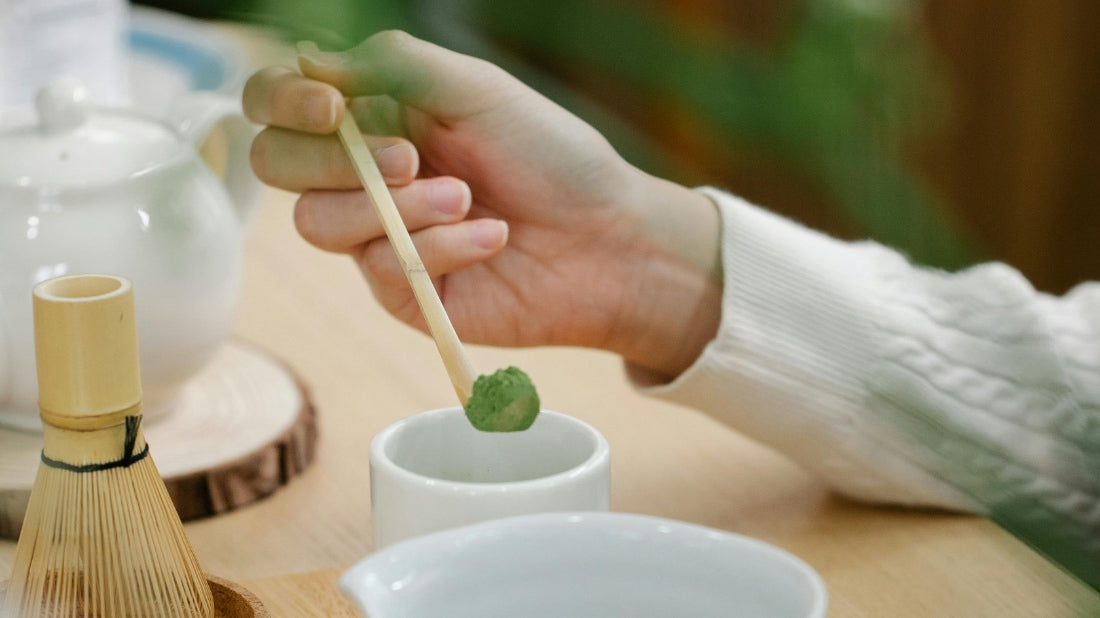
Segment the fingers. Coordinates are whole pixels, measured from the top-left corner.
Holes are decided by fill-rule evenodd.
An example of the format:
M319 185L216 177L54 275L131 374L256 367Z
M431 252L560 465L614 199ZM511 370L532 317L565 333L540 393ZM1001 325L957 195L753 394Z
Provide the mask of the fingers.
M415 232L411 236L423 263L432 278L452 273L491 258L504 249L508 236L508 226L504 221L493 219L475 219L447 225L437 225ZM357 252L356 257L366 277L379 293L388 288L408 289L408 284L395 252L387 239L383 237L370 242Z
M362 96L346 102L341 92L332 85L308 78L288 67L276 66L263 69L252 75L246 83L242 95L244 115L254 122L308 133L327 134L336 131L346 109L350 105L363 132L384 135L397 135L402 133L399 104L389 96Z
M307 78L288 67L274 66L258 71L246 82L242 96L243 109L246 117L259 124L272 125L312 133L331 133L336 130L344 112L345 104L342 93L331 85Z
M519 83L502 70L490 63L448 50L400 31L384 31L370 37L353 49L343 53L321 52L300 56L299 63L303 75L332 85L348 96L387 94L400 102L417 108L442 120L471 116L484 110Z
M329 134L336 130L346 110L345 94L359 97L352 104L362 130L375 134L395 135L403 133L401 106L411 105L441 120L468 117L508 101L525 90L519 82L491 63L453 52L397 31L389 31L374 35L352 50L340 54L318 53L300 58L304 76L287 67L270 67L257 72L246 83L242 98L246 116L257 123L310 134ZM349 168L339 163L344 158L327 156L336 149L330 145L315 151L337 182L328 184L304 181L301 172L293 178L282 178L279 173L286 167L276 167L276 160L287 160L288 147L304 145L284 143L282 149L272 149L288 134L264 132L256 141L253 155L257 174L276 186L294 190L313 187L340 188L358 185L350 181ZM394 175L401 176L404 170L394 170Z
M294 214L295 224L301 236L317 247L331 252L350 253L362 250L363 245L386 234L368 197L364 191L312 191L300 196ZM438 177L416 181L407 186L393 189L391 193L407 228L416 231L432 226L459 222L466 216L471 204L470 190L464 182L452 177Z
M431 277L440 277L491 258L504 249L508 236L508 225L503 221L492 219L463 220L471 208L470 190L465 183L451 176L419 180L391 191L422 262ZM312 244L326 250L352 254L378 294L383 295L396 289L407 290L408 283L399 261L366 194L361 191L311 191L300 198L295 210L295 223L301 235Z
M360 189L362 185L336 136L314 135L276 127L270 127L260 132L253 141L251 153L252 167L258 177L266 183L289 191L300 192L311 189ZM366 141L387 184L394 185L406 185L415 178L419 167L418 153L411 143L401 138L365 136Z
M348 101L348 106L362 131L377 135L404 135L406 131L400 105L393 99L385 95L357 97Z

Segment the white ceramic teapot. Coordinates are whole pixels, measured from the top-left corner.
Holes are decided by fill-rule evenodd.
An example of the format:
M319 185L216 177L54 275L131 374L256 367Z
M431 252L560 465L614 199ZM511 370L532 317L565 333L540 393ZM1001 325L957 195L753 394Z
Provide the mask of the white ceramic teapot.
M248 151L255 129L241 116L237 102L214 93L187 93L164 122L134 111L96 108L87 103L86 91L77 83L67 80L51 84L38 93L34 110L0 112L0 425L39 431L31 294L32 287L40 281L67 274L102 273L128 277L134 284L146 416L153 418L166 412L179 389L213 354L231 330L239 287L240 257L244 229L260 185L249 168ZM213 172L196 148L217 125L226 139L224 180Z

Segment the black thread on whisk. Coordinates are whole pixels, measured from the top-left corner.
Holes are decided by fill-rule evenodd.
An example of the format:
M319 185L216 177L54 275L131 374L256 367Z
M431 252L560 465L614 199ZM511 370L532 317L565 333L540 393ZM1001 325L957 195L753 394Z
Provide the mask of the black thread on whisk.
M95 472L120 467L128 467L145 458L150 451L147 443L140 452L134 454L134 449L141 420L141 415L125 417L126 430L123 447L123 457L117 460L103 463L76 465L46 457L43 449L40 460L46 465L53 468L79 473Z
M140 426L141 416L136 415L125 417L125 422L126 428L125 432L123 458L124 460L132 458L134 447L136 442L138 429Z

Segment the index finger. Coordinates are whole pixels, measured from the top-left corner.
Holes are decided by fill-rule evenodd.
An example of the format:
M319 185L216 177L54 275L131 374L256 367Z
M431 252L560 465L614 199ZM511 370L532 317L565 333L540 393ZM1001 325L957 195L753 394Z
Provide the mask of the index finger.
M299 65L305 75L331 84L348 96L376 95L383 94L441 119L472 116L489 109L520 83L490 62L455 52L399 31L390 30L375 34L347 52L317 52L302 54L299 58Z
M334 132L338 127L345 109L345 102L341 93L334 86L305 77L289 67L273 66L261 70L252 75L246 83L242 95L243 110L247 118L255 122L304 132L325 134Z

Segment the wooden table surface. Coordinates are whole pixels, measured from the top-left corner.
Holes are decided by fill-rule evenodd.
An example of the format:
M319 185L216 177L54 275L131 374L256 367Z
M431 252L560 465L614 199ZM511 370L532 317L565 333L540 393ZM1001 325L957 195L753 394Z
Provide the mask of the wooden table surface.
M510 364L522 366L538 384L545 406L584 419L604 433L612 451L612 510L673 518L748 535L782 547L805 560L824 577L830 596L830 616L1038 616L1047 617L1100 615L1100 596L991 523L976 517L871 507L835 497L822 484L778 454L695 411L643 397L629 387L616 356L580 349L496 349L471 347L474 364L481 372ZM293 368L309 388L319 414L320 452L311 469L268 499L235 512L185 526L206 571L244 584L264 600L274 616L329 616L356 615L333 585L341 570L372 551L367 448L373 435L391 422L414 412L455 404L454 395L431 340L393 319L377 305L350 258L321 253L297 237L291 221L294 196L266 188L246 242L244 279L235 335L265 348ZM0 579L5 578L13 563L14 543L0 541Z

